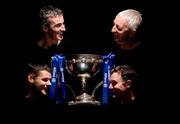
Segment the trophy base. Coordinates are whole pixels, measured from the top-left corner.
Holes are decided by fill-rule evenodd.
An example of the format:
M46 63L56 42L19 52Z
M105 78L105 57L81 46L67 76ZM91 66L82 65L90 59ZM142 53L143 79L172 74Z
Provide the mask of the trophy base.
M100 106L101 105L99 101L85 101L87 102L81 101L72 101L67 104L70 106L75 106L73 105L82 106Z
M67 104L70 106L74 105L87 106L100 106L101 105L100 102L95 100L94 97L91 96L85 93L84 93L81 95L76 97L75 101L72 101Z

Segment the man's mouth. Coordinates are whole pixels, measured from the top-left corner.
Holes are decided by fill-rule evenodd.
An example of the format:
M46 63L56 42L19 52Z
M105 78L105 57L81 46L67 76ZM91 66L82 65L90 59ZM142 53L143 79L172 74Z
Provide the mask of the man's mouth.
M63 38L63 33L59 33L58 35L62 40Z

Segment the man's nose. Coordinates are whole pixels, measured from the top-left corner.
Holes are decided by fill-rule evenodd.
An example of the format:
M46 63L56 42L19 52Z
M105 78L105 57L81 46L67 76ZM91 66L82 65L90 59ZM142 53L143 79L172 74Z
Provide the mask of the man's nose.
M114 25L111 30L112 34L114 32L116 32L115 27Z
M61 30L62 31L66 31L65 25L62 25Z
M110 82L109 89L113 89L113 86Z
M51 85L51 81L49 79L46 83L46 85L50 86Z

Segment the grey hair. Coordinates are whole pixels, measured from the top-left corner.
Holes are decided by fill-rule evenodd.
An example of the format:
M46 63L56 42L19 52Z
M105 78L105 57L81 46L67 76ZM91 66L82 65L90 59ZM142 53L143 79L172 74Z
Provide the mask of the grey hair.
M48 24L49 24L48 19L49 17L62 16L63 16L63 14L62 10L59 9L59 8L52 6L46 6L42 8L39 13L40 21L42 26L44 26Z
M120 17L121 17L127 20L128 22L128 26L131 30L136 31L138 27L139 27L142 22L142 15L139 11L132 9L129 9L119 12L117 16Z

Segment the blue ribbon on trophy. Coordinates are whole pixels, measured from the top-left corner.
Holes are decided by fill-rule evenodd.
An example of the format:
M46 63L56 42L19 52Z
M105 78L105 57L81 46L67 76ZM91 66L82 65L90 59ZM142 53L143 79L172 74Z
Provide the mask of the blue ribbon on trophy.
M50 94L49 99L55 101L56 103L57 104L62 103L64 99L65 101L66 97L66 90L65 85L64 74L64 70L63 65L64 67L64 61L65 59L63 55L57 55L53 56L51 61L52 69L52 77L51 81ZM61 88L62 98L60 98L59 93L60 93L59 88L60 86Z
M107 105L108 103L108 94L109 96L108 91L110 83L110 73L112 69L114 66L114 61L115 55L113 53L109 53L109 54L103 57L104 61L103 76L103 92L102 96L103 94L102 99L102 103L103 105Z
M51 61L52 65L51 63L52 69L52 76L51 83L50 92L49 99L51 100L55 100L57 96L56 97L57 87L57 74L58 62L58 58L57 60L56 56L53 56L51 59Z
M64 74L64 67L63 69L65 57L61 55L56 56L58 57L59 63L59 67L60 77L60 81L61 85L59 86L61 86L62 94L62 98L65 99L66 97L66 88L64 87L66 87L65 83Z

